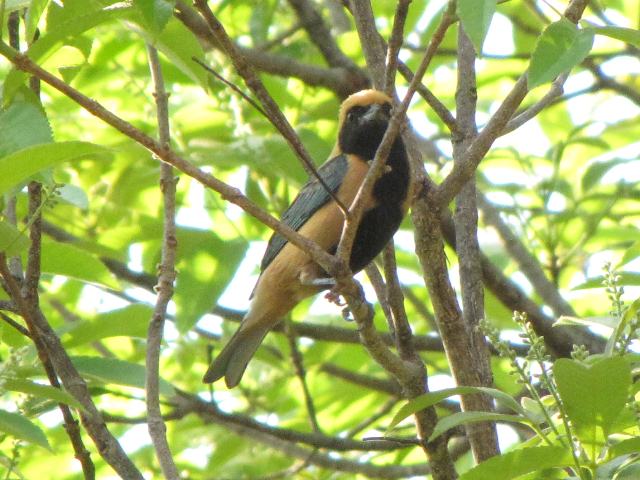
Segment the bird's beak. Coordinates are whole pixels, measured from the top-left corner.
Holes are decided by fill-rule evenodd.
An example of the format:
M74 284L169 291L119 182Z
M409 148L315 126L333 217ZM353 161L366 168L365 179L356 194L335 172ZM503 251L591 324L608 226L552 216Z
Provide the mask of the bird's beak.
M362 124L387 123L389 120L389 114L385 110L381 104L374 104L370 106L370 107L362 118Z

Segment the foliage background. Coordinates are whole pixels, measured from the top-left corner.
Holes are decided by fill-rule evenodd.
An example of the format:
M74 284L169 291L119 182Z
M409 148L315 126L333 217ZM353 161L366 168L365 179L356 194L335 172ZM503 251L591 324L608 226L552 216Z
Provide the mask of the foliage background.
M160 361L168 442L184 478L264 478L282 471L305 478L353 478L353 473L392 477L409 475L411 466L424 464L424 453L414 446L396 445L387 451L345 448L341 439L381 436L403 397L399 386L357 342L353 327L320 300L305 302L295 309L289 336L271 333L236 390L209 389L200 382L211 354L234 331L256 274L260 251L272 231L184 174L177 183L177 279ZM0 61L4 103L0 118L0 156L5 158L30 146L54 142L85 141L105 148L38 172L37 180L64 184L43 207L42 276L38 290L41 309L87 382L96 405L136 466L150 479L161 476L145 427L144 380L145 338L154 303L153 287L162 247L162 198L159 186L159 163L147 150L94 117L56 90L43 85L39 102L8 61ZM606 317L611 309L601 285L603 260L616 262L626 285L637 285L638 223L639 56L637 47L599 35L588 57L573 69L564 94L523 127L500 138L479 166L477 180L481 218L479 237L483 254L550 320L559 316ZM171 2L33 1L5 1L3 40L8 41L7 13L29 8L21 30L22 49L38 27L40 38L29 50L29 57L151 136L156 136L156 117L145 42L158 47L169 96L172 147L186 159L241 190L260 206L278 217L307 177L297 158L267 120L223 84L212 79L191 57L203 58L221 75L242 86L226 55L197 36L173 13ZM334 143L338 107L346 92L358 90L367 80L365 61L351 15L336 1L300 2L238 0L211 2L211 8L247 57L318 165L327 157ZM502 1L489 33L505 45L477 61L478 124L482 127L527 67L538 36L557 15L544 1ZM22 393L3 384L2 408L18 412L43 430L51 450L16 439L7 428L0 446L0 463L11 472L6 478L83 478L54 403L40 395ZM414 248L411 221L407 218L396 238L396 252L408 318L420 344L432 388L453 385ZM450 132L418 96L409 110L428 172L437 183L452 169ZM415 0L410 4L401 59L415 70L439 20L443 2ZM4 322L1 327L2 379L43 379L36 352L29 339ZM449 28L423 82L449 110L455 110L457 24ZM320 14L345 59L332 65L313 42L293 4L309 4ZM639 4L621 1L591 2L584 17L596 23L638 28ZM511 313L516 308L485 288L485 317L507 334L515 329ZM291 359L291 338L302 354L306 381L321 430L313 435L300 378ZM19 229L28 213L28 196L21 182L3 196L4 222L14 195ZM508 361L492 358L495 386L515 396L521 388L508 373ZM376 24L384 39L390 38L395 2L373 2ZM526 263L534 260L561 301L542 297ZM460 430L450 444L461 473L473 463ZM99 479L114 475L87 438ZM533 89L523 105L534 105L550 89L548 84ZM456 287L458 265L455 251L447 246L450 271ZM172 386L203 399L181 404ZM440 417L459 408L457 401L438 405ZM5 292L0 292L3 310L18 322ZM386 332L385 317L376 304L375 326ZM527 431L511 430L518 442L527 438ZM415 435L410 422L397 435ZM310 433L302 443L291 431ZM335 439L331 447L318 442L319 437ZM528 259L513 249L514 242L530 255ZM400 92L408 83L398 74ZM550 2L562 11L565 2Z

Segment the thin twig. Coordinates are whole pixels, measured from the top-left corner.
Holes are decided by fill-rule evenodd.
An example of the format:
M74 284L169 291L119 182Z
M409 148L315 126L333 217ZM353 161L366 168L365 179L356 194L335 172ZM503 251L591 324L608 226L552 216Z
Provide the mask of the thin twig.
M302 24L300 22L296 22L293 26L285 30L272 38L261 44L255 47L258 51L267 51L275 47L281 46L288 38L292 36L296 33L302 28Z
M291 320L286 320L284 328L285 334L288 340L290 350L290 354L296 374L300 382L307 412L312 429L316 433L322 433L317 417L316 411L312 396L308 387L306 376L306 370L304 366L302 356L298 348L296 340L296 336L291 326Z
M457 135L457 129L456 120L451 112L424 84L420 83L418 86L417 92L427 103L449 130L452 135ZM398 63L398 71L402 74L404 78L410 82L413 78L414 74L404 62L400 61Z
M368 428L376 422L390 413L395 407L398 403L398 398L391 398L384 404L379 408L377 412L370 415L357 425L351 428L345 435L348 438L352 438L362 431Z
M426 322L432 331L437 332L438 330L434 315L430 312L423 301L416 295L412 289L408 287L403 287L403 293L405 297L413 306L416 311Z
M546 276L539 262L529 251L518 237L501 217L498 209L489 202L485 196L479 194L478 201L486 224L494 228L498 233L508 253L516 262L521 270L531 283L537 293L545 303L549 305L558 317L562 315L575 316L575 311L567 301L563 298L555 285Z
M158 276L156 304L148 327L146 361L145 383L148 430L164 477L169 480L176 480L180 479L166 436L166 426L162 418L159 402L159 359L167 307L173 294L173 285L176 278L175 264L177 243L175 218L176 210L176 180L172 166L162 162L160 166L160 187L162 192L164 209L162 250ZM155 47L147 43L147 50L157 112L157 119L160 144L168 147L170 143L170 133L168 107L168 95L166 91L158 53Z
M235 68L251 91L255 94L268 114L268 118L289 144L301 161L308 174L315 177L327 192L343 213L347 217L347 209L320 176L310 156L295 131L250 65L228 35L224 27L218 20L204 0L195 0L194 4L206 21L213 35L232 62Z
M484 254L482 258L483 272L483 280L493 292L507 292L506 296L499 297L509 309L526 312L530 319L535 318L537 323L542 319L550 325L552 320L543 315L534 303L530 302L535 308L531 308L515 298L525 298L521 291L517 295L511 292L517 287L513 283L509 283L504 275L496 277L498 270L494 267L490 267L491 263ZM292 326L297 336L323 341L354 344L360 343L357 332L353 329L301 322L294 322ZM101 260L115 276L149 291L153 291L156 281L154 276L144 272L137 272L129 269L126 264L102 256ZM443 351L442 343L439 338L431 335L414 335L414 346L419 351ZM58 241L76 243L78 239L51 223L43 221L43 231ZM220 316L229 321L240 322L246 316L246 311L230 309L219 305L212 308L211 313ZM449 229L446 225L442 227L447 232L446 239L455 249L455 236L452 225ZM519 355L526 355L527 347L518 343L510 343L510 348L514 349ZM379 332L386 345L393 346L394 342L390 334ZM219 341L218 337L196 327L197 334ZM4 309L0 300L0 309L15 311L15 306L10 302ZM554 331L560 330L556 328L546 332L546 339L554 338ZM408 299L414 302L408 289L405 293ZM427 318L428 312L419 309L419 313ZM277 332L282 331L282 326L278 325L273 329ZM133 301L130 296L119 295L129 301ZM586 338L594 338L586 331ZM168 319L174 320L169 314ZM434 324L433 330L438 331Z
M394 337L397 351L402 359L419 363L423 369L424 365L421 360L416 354L413 344L413 336L404 305L404 299L397 272L397 266L393 239L387 245L383 251L383 256L386 292L386 296L392 315Z
M409 5L412 0L399 0L397 4L393 22L392 33L387 48L387 54L385 75L384 84L384 91L387 95L392 96L394 92L396 74L398 62L398 55L403 43L404 26L406 21Z
M343 98L370 85L369 79L365 72L359 68L351 69L343 67L333 67L327 68L315 64L303 63L289 56L266 51L259 46L255 48L249 48L237 46L251 66L258 71L286 78L295 78L310 86L316 86L326 88L336 93L339 98ZM209 27L200 15L183 1L179 0L176 3L175 15L201 42L205 49L222 49L219 43L214 37Z
M473 176L480 162L488 152L496 138L500 135L528 92L527 85L527 73L520 77L502 103L481 132L470 145L461 162L455 165L452 170L432 194L430 199L439 205L448 205L457 194L465 183ZM571 0L564 13L565 17L574 23L578 22L589 2L588 0Z
M42 194L42 185L37 182L30 182L28 186L29 208L29 221L28 219L30 243L27 255L27 262L25 270L25 277L22 287L22 297L20 301L34 311L39 311L39 295L38 288L40 283L41 267L41 232L43 199ZM75 457L80 462L84 477L93 480L95 476L95 467L90 457L90 453L84 445L77 420L72 413L68 405L59 402L58 407L62 414L64 423L64 427L74 451ZM56 371L47 351L46 345L39 336L34 324L30 324L27 320L27 325L50 384L55 388L61 388ZM19 305L19 301L15 298L16 293L13 293L12 298L15 303ZM22 314L25 319L23 309Z
M269 119L268 115L265 111L259 104L232 82L223 77L223 76L207 65L196 57L192 57L192 60L195 62L220 81L230 88L239 95L252 106L260 113L266 118Z
M372 190L376 182L384 172L385 163L393 144L405 120L405 115L411 100L444 36L450 25L454 24L455 18L451 5L445 13L429 44L401 103L395 108L387 129L379 146L365 178L359 189L353 202L349 209L349 217L345 223L336 255L345 262L350 256L356 232L366 204L366 199ZM360 2L355 2L354 6L363 4Z
M0 310L9 311L15 313L17 313L17 309L15 305L12 301L8 300L0 300Z
M374 81L379 89L381 80L384 76L384 65L382 60L384 56L384 45L376 28L370 3L354 1L350 3L369 69L372 73ZM433 479L453 479L457 477L456 471L446 448L446 440L441 438L431 443L426 442L437 421L436 413L434 407L419 412L415 415L418 437L422 440L421 445L433 469ZM407 102L411 97L411 91L416 88L425 72L432 57L441 42L448 27L452 23L453 13L453 3L450 3L446 13L443 18L426 51L419 68L410 85L410 90L405 98ZM407 397L412 398L424 393L426 389L426 371L420 365L409 362L402 363L411 366L412 376L398 376L393 370L388 370L401 383ZM413 171L417 171L419 162L417 156L411 155ZM384 137L393 130L391 123ZM379 148L376 157L381 156L383 148ZM406 109L407 105L403 103L398 110ZM381 146L386 142L383 138ZM399 117L398 112L393 117ZM423 171L425 167L420 164Z
M339 48L334 36L311 0L288 0L288 2L295 11L302 25L307 32L311 40L316 46L328 64L332 67L341 67L351 71L354 71L358 69L357 65Z
M339 269L334 258L314 242L308 239L279 221L252 202L237 189L223 182L198 168L178 155L167 146L163 145L119 117L107 109L98 102L87 97L66 83L40 67L24 55L17 52L4 43L0 42L0 53L12 62L18 69L34 75L61 92L81 106L91 114L99 118L153 153L161 160L172 165L184 173L195 179L205 186L217 192L225 199L238 206L270 228L276 231L294 245L300 248L329 273L334 272Z
M20 50L20 12L17 10L9 13L7 22L9 42L9 45L16 50ZM6 201L5 212L7 221L14 226L17 226L17 199L16 195L9 195ZM20 255L16 255L9 258L9 266L10 270L16 278L23 279L23 270Z
M521 113L514 117L506 124L500 135L504 135L518 128L536 116L543 110L554 102L557 98L562 96L564 92L563 86L569 75L568 71L567 73L561 75L554 80L550 89L541 99Z
M195 395L180 391L172 400L177 408L196 414L209 421L229 426L233 425L245 427L257 433L263 433L268 435L273 439L279 439L307 445L312 447L332 450L337 452L356 451L379 451L383 452L399 450L399 445L382 440L374 442L365 442L353 439L329 436L321 433L309 432L301 432L296 430L272 426L244 415L224 412L214 403L208 402Z
M359 373L338 366L331 363L324 363L320 368L321 371L338 379L372 390L388 394L394 397L400 398L402 394L402 388L398 382L392 378L385 379Z
M391 335L394 336L394 327L392 319L392 313L387 299L385 282L375 262L371 262L365 269L368 278L375 291L378 302L385 316Z
M9 316L2 312L0 312L0 318L9 325L17 331L22 335L31 338L31 334L30 334L29 330L19 323L14 320Z

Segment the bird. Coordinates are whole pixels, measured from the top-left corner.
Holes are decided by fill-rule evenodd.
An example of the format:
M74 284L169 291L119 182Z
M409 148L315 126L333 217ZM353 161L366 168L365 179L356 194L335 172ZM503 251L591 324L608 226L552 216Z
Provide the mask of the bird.
M344 100L339 109L337 142L328 160L316 170L324 182L324 187L314 176L307 182L281 217L281 221L302 235L314 241L331 255L336 253L344 223L344 215L328 192L326 186L346 207L352 204L387 129L392 111L392 99L380 90L368 89L354 93ZM330 287L332 278L304 252L275 232L269 240L261 265L261 272L250 298L250 306L238 329L211 364L203 378L203 383L212 383L224 377L227 388L233 388L239 383L249 362L269 331L302 300ZM410 199L411 173L406 150L399 134L393 144L382 175L375 183L369 196L365 199L365 210L358 225L349 261L351 272L356 273L368 265L392 238L408 209Z

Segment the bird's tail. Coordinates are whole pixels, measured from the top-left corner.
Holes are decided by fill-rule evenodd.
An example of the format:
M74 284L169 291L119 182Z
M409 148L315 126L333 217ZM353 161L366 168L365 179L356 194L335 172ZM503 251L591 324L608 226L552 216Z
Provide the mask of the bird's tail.
M248 364L268 332L271 325L265 326L255 322L249 321L246 317L239 328L209 367L203 378L203 383L213 383L224 376L226 384L228 388L233 388L239 383Z

